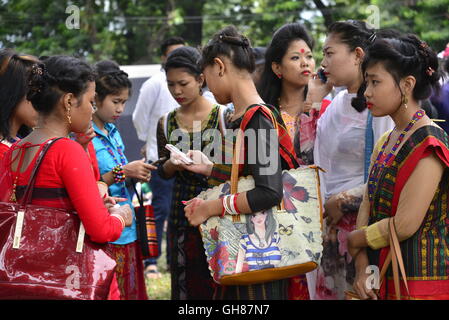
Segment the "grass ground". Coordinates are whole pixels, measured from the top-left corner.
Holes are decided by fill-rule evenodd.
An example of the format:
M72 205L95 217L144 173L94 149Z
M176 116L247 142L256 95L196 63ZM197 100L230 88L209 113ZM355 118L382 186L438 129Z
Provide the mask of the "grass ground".
M162 251L161 255L158 260L158 269L162 276L160 279L147 279L146 281L147 293L150 300L170 300L171 296L171 279L167 264L166 255L166 233L164 233L162 244Z

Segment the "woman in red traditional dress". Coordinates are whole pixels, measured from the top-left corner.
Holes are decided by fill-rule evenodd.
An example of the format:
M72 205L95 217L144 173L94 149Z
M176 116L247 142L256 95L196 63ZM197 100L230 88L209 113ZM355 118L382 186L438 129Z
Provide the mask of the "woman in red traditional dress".
M447 133L429 119L418 102L428 98L439 81L438 62L436 54L426 44L413 35L403 35L395 39L377 39L368 49L363 65L364 74L367 84L365 95L368 107L375 117L389 115L395 123L396 127L379 142L372 157L369 179L357 221L357 230L352 232L348 239L349 251L355 260L356 274L354 289L362 299L378 299L373 290L366 284L370 274L366 270L369 265L376 265L381 269L386 262L389 251L389 230L388 225L392 219L399 241L409 290L401 282L400 293L402 299L449 299L449 256L447 202L449 191L449 145ZM386 278L380 287L379 298L384 299L397 298L393 283L391 270L387 270Z
M12 145L0 165L0 188L2 192L0 202L16 202L20 200L27 185L38 154L46 142L55 138L62 138L54 143L45 155L37 175L32 204L59 208L76 211L92 241L102 243L113 241L119 238L124 227L132 224L131 209L127 206L106 208L99 194L91 159L79 143L67 138L70 132L85 133L89 128L93 110L92 105L95 95L94 72L88 64L74 57L56 56L45 59L45 64L37 63L32 66L27 99L31 101L39 116L37 128L25 138Z

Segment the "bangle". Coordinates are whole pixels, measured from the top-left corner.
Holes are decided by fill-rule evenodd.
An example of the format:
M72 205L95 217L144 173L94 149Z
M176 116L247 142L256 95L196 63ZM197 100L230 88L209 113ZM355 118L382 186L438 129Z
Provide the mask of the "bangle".
M124 167L120 164L116 166L112 169L112 171L114 179L114 183L117 183L124 182L126 178L123 168Z
M124 219L121 215L117 214L112 214L110 215L119 219L121 223L123 228L125 228L125 223Z
M240 193L238 193L234 195L234 207L233 209L235 210L235 214L241 214L241 213L237 206L237 198L239 194Z
M231 211L229 209L228 205L227 200L230 196L228 195L226 196L224 196L222 202L224 210L224 212L223 217L225 213L231 213Z
M323 104L319 102L316 102L312 103L311 107L312 109L316 109L316 110L320 111L322 105Z
M223 203L223 199L222 202L222 206L223 204L222 212L220 216L220 218L224 218L226 212L225 207Z

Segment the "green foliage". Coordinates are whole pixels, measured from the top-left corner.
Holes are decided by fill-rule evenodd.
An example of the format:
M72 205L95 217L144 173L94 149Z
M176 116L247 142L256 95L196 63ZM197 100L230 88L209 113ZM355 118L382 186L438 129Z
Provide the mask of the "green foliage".
M251 39L254 46L264 46L268 45L275 30L286 23L296 21L304 23L309 29L316 41L315 55L318 61L321 57L321 50L327 26L334 21L350 19L367 20L370 13L367 9L369 5L378 6L380 15L380 27L393 27L403 31L416 33L437 51L441 51L449 40L449 0L401 0L397 1L385 0L255 0L91 0L65 1L34 0L0 0L0 47L14 47L19 51L36 55L69 54L86 57L91 62L106 58L113 59L122 64L158 63L160 58L159 47L162 41L169 36L180 35L186 38L191 45L205 44L215 32L227 25L234 24ZM68 5L76 5L80 10L80 29L68 29L66 23L71 14L65 12Z

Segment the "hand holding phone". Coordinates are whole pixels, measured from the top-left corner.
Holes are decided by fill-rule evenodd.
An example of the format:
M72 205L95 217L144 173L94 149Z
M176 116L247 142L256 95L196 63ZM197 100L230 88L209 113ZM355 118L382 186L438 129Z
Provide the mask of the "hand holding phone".
M187 156L187 155L174 146L170 144L166 144L165 147L166 149L175 154L177 158L185 164L190 165L188 164L193 164L193 160L188 157Z
M317 73L318 76L323 83L326 83L327 82L327 78L323 68L320 68Z

